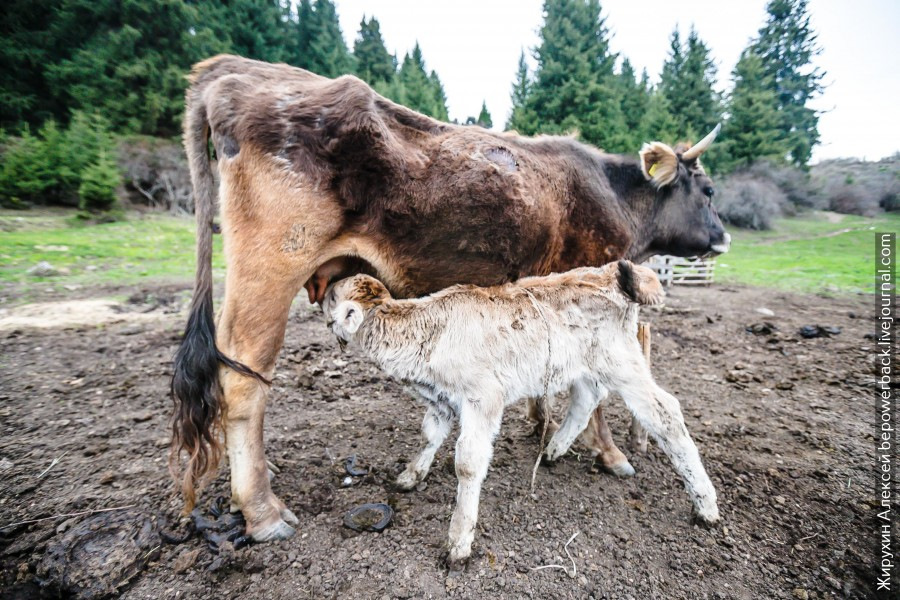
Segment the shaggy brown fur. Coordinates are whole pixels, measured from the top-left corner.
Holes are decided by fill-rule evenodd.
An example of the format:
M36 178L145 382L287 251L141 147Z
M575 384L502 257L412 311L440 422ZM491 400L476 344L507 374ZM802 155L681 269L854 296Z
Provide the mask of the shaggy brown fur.
M172 457L184 450L191 459L184 485L189 505L196 481L216 466L217 440L213 430L220 419L232 467L232 502L246 514L249 532L258 538L285 535L285 528L275 531L286 509L269 488L262 442L262 425L267 389L262 383L270 376L281 345L291 301L305 284L312 300L320 300L327 282L360 271L377 275L395 297L418 296L462 282L490 285L579 266L598 266L623 257L639 261L654 253L703 254L725 239L723 227L703 192L712 182L683 161L670 185L652 184L636 158L607 155L567 137L530 138L441 123L390 102L352 75L330 80L296 68L219 55L195 66L187 96L185 143L195 189L198 223L197 291L173 386L176 408ZM227 262L226 295L212 343L212 302L201 301L211 288L211 236L215 197L206 140L212 139L218 158L222 228ZM252 372L259 376L255 381L241 375Z

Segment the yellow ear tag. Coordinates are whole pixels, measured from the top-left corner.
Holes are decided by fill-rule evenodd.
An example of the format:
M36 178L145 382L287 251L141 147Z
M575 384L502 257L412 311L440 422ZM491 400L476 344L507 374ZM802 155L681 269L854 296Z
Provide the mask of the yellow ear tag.
M659 163L654 163L648 170L648 174L652 177L654 176L656 171L657 171Z

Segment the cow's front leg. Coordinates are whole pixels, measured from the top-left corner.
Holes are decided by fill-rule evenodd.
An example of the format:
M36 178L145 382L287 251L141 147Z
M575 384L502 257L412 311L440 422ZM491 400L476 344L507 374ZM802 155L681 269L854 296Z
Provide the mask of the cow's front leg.
M287 538L295 533L296 517L272 491L264 448L263 430L268 388L258 381L222 367L221 374L223 393L223 428L231 472L231 510L243 512L247 525L247 534L258 542ZM241 277L247 266L235 265L228 272L224 307L217 327L219 348L227 355L269 378L273 375L276 358L281 347L291 302L301 284L294 281L283 282L261 277L258 269L253 277Z
M448 565L452 571L461 569L470 556L478 514L481 488L487 473L492 455L494 439L499 430L502 417L503 405L502 397L498 396L463 401L460 413L460 435L456 443L455 467L458 480L457 503L450 522Z
M402 473L397 477L397 486L404 490L411 490L426 477L430 470L435 454L446 438L451 428L451 416L447 407L439 407L432 404L428 406L422 425L423 434L426 439L426 445L416 459L410 462Z
M553 435L559 430L559 425L554 421L552 416L553 406L550 398L543 396L538 398L530 397L527 400L527 418L534 423L532 434L539 437L544 434L544 425L545 419L548 419L546 435Z

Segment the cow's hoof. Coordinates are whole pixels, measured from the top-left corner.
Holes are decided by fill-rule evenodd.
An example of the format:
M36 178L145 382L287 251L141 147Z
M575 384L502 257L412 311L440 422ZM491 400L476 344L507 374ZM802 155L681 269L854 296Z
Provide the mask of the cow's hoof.
M299 520L291 510L286 508L281 511L281 517L284 521L290 525L295 526L299 524Z
M605 466L605 468L615 475L622 478L633 477L636 472L632 465L631 465L627 459L622 462L612 465Z
M614 447L609 450L602 450L596 453L594 457L595 463L600 465L605 470L617 476L623 478L635 476L635 470L626 457L619 449Z
M296 530L283 519L279 519L255 531L250 535L255 542L266 542L287 539L295 535ZM293 519L295 525L298 521L294 515L285 509Z

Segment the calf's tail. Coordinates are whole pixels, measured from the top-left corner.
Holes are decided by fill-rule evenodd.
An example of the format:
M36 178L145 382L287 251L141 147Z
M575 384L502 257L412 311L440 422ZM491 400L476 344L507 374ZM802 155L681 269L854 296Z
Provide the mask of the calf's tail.
M175 356L171 390L174 406L169 464L173 479L180 482L186 513L192 509L196 500L196 491L217 468L222 450L218 435L221 424L221 388L219 378L220 365L268 384L265 378L245 365L227 357L216 346L213 307L212 257L213 247L213 224L215 205L215 185L208 152L209 128L205 105L199 93L192 86L187 93L184 140L192 180L197 224L196 255L197 260L195 286L184 336ZM187 464L182 474L180 466L182 450L187 454Z

